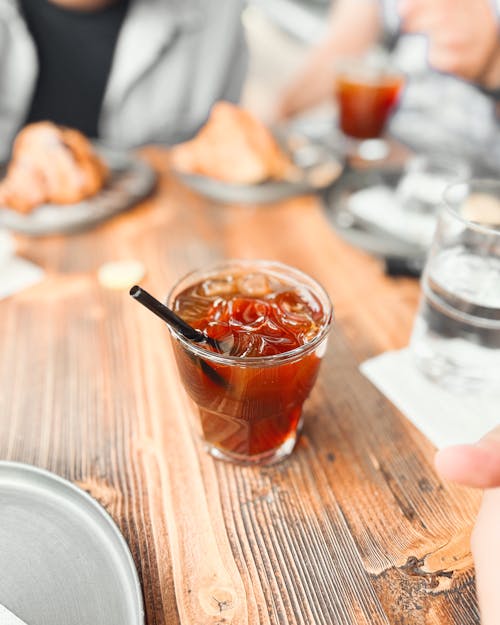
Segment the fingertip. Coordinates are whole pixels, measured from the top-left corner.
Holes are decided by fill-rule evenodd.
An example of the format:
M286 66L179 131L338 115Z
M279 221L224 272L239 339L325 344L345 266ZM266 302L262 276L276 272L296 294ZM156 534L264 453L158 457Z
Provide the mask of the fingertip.
M461 483L464 475L468 473L469 465L467 455L470 450L468 445L458 445L439 450L434 457L434 465L436 470L440 477L446 480L453 481Z
M441 478L466 486L478 488L485 488L498 487L500 483L500 455L498 445L493 446L486 441L482 441L477 445L459 445L443 449L436 453L434 462L437 471Z

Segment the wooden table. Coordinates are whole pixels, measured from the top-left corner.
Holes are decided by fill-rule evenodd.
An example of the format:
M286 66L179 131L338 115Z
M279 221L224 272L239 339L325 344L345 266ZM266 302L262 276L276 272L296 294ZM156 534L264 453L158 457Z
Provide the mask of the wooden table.
M441 483L432 469L434 448L358 371L359 363L369 357L407 344L418 298L417 281L385 278L380 263L342 241L330 228L316 198L301 198L266 207L213 205L191 193L168 175L166 154L157 148L145 152L161 173L158 193L140 206L91 231L70 237L18 238L20 253L46 268L47 280L0 303L0 458L33 463L73 480L100 501L116 520L130 546L142 580L148 625L290 625L439 625L479 623L468 537L478 505L478 494ZM212 460L193 437L189 425L192 409L180 386L165 325L121 291L106 290L97 282L96 269L107 260L140 259L148 269L144 286L161 297L184 272L225 257L273 258L296 266L323 282L336 306L336 324L317 384L305 408L305 431L292 458L272 468L241 468Z

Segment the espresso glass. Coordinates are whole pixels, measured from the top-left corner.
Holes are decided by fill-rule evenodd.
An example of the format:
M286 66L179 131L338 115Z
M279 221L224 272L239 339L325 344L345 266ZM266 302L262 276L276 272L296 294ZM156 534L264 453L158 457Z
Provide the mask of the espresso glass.
M174 286L168 297L168 306L175 308L177 298L189 288L201 283L220 284L229 279L246 279L248 275L258 284L261 276L281 281L312 296L321 307L321 319L312 337L304 344L285 352L260 356L239 356L211 351L203 345L191 342L171 328L173 347L181 379L186 391L198 409L198 430L207 451L216 458L243 464L271 464L286 458L294 449L302 424L302 408L314 385L327 342L327 336L333 320L333 308L327 293L314 279L293 268L276 262L260 261L234 260L188 274ZM248 330L252 332L252 321Z
M389 145L383 136L389 118L396 108L404 85L404 75L398 70L383 62L369 58L342 59L337 65L335 74L334 95L338 105L339 127L346 138L351 152L365 160L377 160L385 158L389 152Z

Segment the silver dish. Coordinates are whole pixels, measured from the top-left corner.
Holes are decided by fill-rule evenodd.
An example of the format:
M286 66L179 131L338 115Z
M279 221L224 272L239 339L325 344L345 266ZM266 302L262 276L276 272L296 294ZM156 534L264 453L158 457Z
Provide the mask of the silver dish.
M0 603L29 625L144 625L144 610L139 579L128 546L111 518L98 503L87 494L69 482L53 474L29 465L1 461L0 467Z
M293 180L270 180L257 184L240 184L230 183L206 176L174 171L175 175L187 186L209 199L224 203L261 204L274 202L301 195L323 191L335 183L341 175L344 167L344 157L340 150L312 140L302 133L294 131L286 134L277 135L277 139L290 154L292 159L297 166L299 175Z
M113 150L97 145L96 149L110 169L110 177L104 188L94 196L81 202L69 205L45 204L34 209L31 213L23 214L6 207L0 207L0 226L19 233L36 236L77 232L95 225L131 207L150 194L156 184L156 174L148 163L132 153Z
M323 195L324 209L329 220L341 237L353 245L377 256L396 258L419 258L426 253L427 249L418 244L405 241L389 233L381 227L379 228L372 222L366 221L352 214L348 208L348 198L356 191L378 185L384 185L395 188L402 173L402 167L387 167L362 170L352 169L345 172L339 184Z

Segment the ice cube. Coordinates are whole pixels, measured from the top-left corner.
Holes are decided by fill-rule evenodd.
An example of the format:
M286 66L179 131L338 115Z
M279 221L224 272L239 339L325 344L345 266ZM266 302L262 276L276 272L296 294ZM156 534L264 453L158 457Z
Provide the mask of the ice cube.
M200 290L202 294L206 297L211 298L218 296L230 294L233 290L234 287L231 276L226 278L222 278L210 279L205 280L200 286Z
M220 352L226 355L230 354L234 346L234 339L230 324L227 322L210 321L207 325L206 332L208 336L216 340L219 346Z
M493 308L500 307L500 259L492 256L485 256L475 255L462 246L456 246L440 253L431 260L428 272L431 279L440 285L447 293L464 298L470 303Z
M271 280L265 275L261 273L250 273L240 277L238 281L238 289L242 295L257 297L262 297L272 292Z

